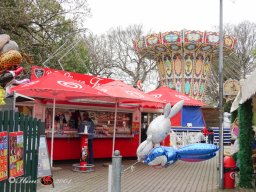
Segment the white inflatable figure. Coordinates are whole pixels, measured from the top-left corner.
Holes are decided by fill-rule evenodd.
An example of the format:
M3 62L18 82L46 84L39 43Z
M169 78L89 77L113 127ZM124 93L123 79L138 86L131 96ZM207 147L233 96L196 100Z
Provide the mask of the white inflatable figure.
M223 123L223 127L226 128L230 128L231 122L230 120L231 114L227 112L224 112L223 117L224 115Z
M177 148L178 144L182 142L182 139L172 130L170 130L170 146L176 149L178 148L178 146Z
M142 161L144 160L146 156L153 147L152 138L152 136L148 136L150 137L146 137L148 138L140 144L137 150L137 153L138 161Z
M181 109L183 106L184 102L185 101L181 100L172 107L171 107L170 103L167 104L164 109L164 115L161 115L155 118L149 125L147 132L147 137L146 141L142 142L139 146L137 150L137 153L138 161L143 161L153 147L155 147L160 146L160 142L164 140L167 135L169 134L171 127L171 125L170 118L177 114Z

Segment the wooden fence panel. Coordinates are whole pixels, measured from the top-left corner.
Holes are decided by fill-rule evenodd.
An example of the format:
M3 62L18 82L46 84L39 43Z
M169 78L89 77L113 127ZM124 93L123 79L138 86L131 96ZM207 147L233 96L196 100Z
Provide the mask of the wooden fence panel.
M24 175L16 178L17 184L16 182L10 183L8 179L4 180L5 181L0 181L0 192L36 192L37 180L38 153L39 148L40 130L42 129L42 125L41 121L31 117L24 116L18 112L14 113L11 111L3 111L5 112L0 111L0 132L7 131L8 133L12 132L23 131L23 147L24 153L23 155ZM8 153L8 163L9 161L9 151ZM31 181L26 183L24 180Z

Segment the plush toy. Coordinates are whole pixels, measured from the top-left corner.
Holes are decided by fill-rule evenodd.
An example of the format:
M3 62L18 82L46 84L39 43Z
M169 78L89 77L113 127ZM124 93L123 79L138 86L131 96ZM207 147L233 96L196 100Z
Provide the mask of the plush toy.
M16 79L15 81L15 77L17 77L23 71L23 67L20 66L23 59L23 55L19 52L19 48L16 42L11 40L9 35L5 34L0 34L0 105L1 105L5 104L4 99L5 95L6 95L5 91L8 86L14 82L18 83ZM23 81L26 82L28 81Z

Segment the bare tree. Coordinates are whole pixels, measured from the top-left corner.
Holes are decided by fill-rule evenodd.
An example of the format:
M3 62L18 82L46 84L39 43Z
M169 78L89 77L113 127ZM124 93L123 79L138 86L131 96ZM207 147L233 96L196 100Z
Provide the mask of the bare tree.
M99 37L97 36L92 37L88 42L89 56L93 65L93 67L90 72L94 73L98 67L98 71L106 71L106 67L109 67L108 73L110 77L117 79L121 79L132 85L136 86L137 81L141 80L143 84L146 80L153 80L149 78L149 76L157 78L154 74L156 67L156 61L146 59L145 56L142 56L136 53L133 46L133 40L138 39L143 36L143 27L140 25L131 25L125 29L121 29L120 27L114 29L110 29L106 34Z
M235 50L239 65L242 77L243 78L244 78L254 70L256 65L255 64L256 55L252 54L256 47L256 24L248 21L244 21L236 26L234 25L229 25L225 27L226 29L226 33L227 33L233 36L237 37L238 41L237 40L237 45Z
M99 76L110 77L113 73L111 69L112 69L112 53L110 48L109 50L108 42L106 36L103 35L99 36L91 34L89 36L84 38L85 40L85 44L87 48L89 54L88 55L90 63L88 67L88 71L93 75Z
M242 78L246 78L246 76L250 74L255 68L256 64L255 62L256 56L253 52L256 48L256 24L246 21L245 21L237 25L225 25L225 34L233 36L237 38L237 43L233 53L224 57L224 64L223 73L224 81L230 78L239 80ZM217 103L218 99L218 74L219 76L218 69L218 56L213 62L211 73L208 82L208 87L206 93L209 103Z

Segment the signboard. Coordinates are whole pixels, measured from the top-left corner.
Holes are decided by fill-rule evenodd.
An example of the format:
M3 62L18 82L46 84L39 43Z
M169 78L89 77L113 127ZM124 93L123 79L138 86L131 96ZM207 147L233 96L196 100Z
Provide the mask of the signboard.
M46 142L46 137L44 136L40 136L39 154L38 163L38 177L41 177L48 176L52 175L51 170L49 157L48 150Z
M83 74L73 72L69 72L65 71L52 69L48 68L45 68L37 66L32 66L31 76L31 80L33 80L47 75L55 71L57 71L66 76L76 80L80 82L81 83L94 87L114 81L113 79L105 78L94 76Z
M9 135L9 157L9 176L12 177L17 177L23 175L24 173L23 154L24 154L23 141L23 132L21 131L17 131L19 132L10 132Z
M6 132L0 132L0 181L4 180L8 178L8 133Z
M232 79L228 79L228 80L224 82L223 89L224 95L229 95L236 96L238 93L240 89L240 85L238 80Z

